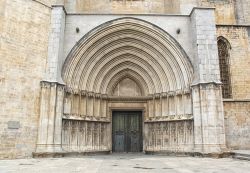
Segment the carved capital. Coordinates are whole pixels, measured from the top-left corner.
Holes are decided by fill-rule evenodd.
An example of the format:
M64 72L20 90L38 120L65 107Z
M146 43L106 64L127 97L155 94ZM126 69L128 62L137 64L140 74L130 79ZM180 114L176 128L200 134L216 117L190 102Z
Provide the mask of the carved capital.
M97 98L101 98L101 94L100 93L96 93L95 96Z
M170 91L169 93L168 91L168 96L174 96L175 94L175 92L174 91Z
M183 91L184 94L190 94L191 90L190 88L185 88Z
M168 94L167 92L164 92L160 94L163 96L161 97L165 98L169 95Z
M154 93L154 98L159 99L161 95L160 93L156 93L155 95Z
M175 95L182 95L183 94L183 90L180 89L175 91Z
M88 97L94 97L95 93L93 92L87 92Z
M81 90L80 93L82 96L86 96L87 95L87 91L85 90Z
M41 88L50 88L51 87L51 83L47 81L41 81L40 84Z
M64 91L65 87L65 85L59 84L57 84L57 90L60 91Z
M108 95L106 94L102 94L102 98L103 100L107 100L108 99Z

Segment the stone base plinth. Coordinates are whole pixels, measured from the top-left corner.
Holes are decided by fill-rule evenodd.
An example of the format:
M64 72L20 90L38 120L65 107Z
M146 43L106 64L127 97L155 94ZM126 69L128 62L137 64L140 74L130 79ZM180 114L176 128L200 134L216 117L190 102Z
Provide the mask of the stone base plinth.
M32 154L33 158L51 158L68 157L77 157L89 155L97 155L108 154L112 153L108 150L106 151L93 151L77 152L64 152L66 151L58 152L33 152Z
M228 151L228 152L212 153L208 153L192 152L181 152L165 151L145 151L145 154L149 154L154 155L154 154L158 155L175 156L183 156L181 157L185 156L198 157L204 157L221 158L225 158L230 157L234 154L232 152Z

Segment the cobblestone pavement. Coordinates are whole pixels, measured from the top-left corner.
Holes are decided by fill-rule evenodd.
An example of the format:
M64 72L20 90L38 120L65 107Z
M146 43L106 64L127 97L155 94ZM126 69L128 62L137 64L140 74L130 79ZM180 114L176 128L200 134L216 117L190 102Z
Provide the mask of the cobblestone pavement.
M89 156L74 158L53 158L31 159L4 160L0 160L0 173L10 173L14 172L23 173L78 173L147 173L195 173L250 173L250 162L242 160L237 160L229 158L218 159L210 158L188 157L172 157L151 155L133 154L111 154L113 155L97 156Z

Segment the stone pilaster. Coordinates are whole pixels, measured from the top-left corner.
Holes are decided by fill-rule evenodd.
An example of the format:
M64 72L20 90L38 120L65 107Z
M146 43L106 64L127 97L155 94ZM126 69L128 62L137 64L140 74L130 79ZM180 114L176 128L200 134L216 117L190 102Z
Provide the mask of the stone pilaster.
M208 8L194 8L191 14L191 20L193 35L193 46L196 53L192 63L193 63L195 73L194 76L194 80L192 86L193 109L194 123L194 136L195 152L208 153L217 153L222 152L225 148L225 141L224 118L222 96L221 91L221 87L219 67L219 63L217 43L215 21L214 9Z
M61 141L62 123L63 105L64 89L64 85L59 84L57 83L53 83L45 81L41 81L41 97L40 116L39 125L38 136L36 152L56 152L61 151Z
M48 52L47 63L45 77L45 81L41 81L41 92L40 113L40 117L38 135L37 145L36 152L56 152L61 151L61 145L62 121L63 107L64 89L64 85L59 83L63 83L61 76L61 68L62 64L64 36L65 20L66 12L63 5L61 4L52 6L51 17L51 23L49 39Z

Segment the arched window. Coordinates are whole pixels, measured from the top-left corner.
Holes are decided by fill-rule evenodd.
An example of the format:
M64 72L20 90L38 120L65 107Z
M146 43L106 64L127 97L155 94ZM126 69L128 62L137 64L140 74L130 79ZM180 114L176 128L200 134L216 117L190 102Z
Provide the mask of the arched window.
M223 37L219 37L217 42L218 46L219 59L220 71L220 75L222 83L222 92L223 98L231 98L232 94L231 87L230 73L229 60L229 49L231 49L231 47L228 41Z

